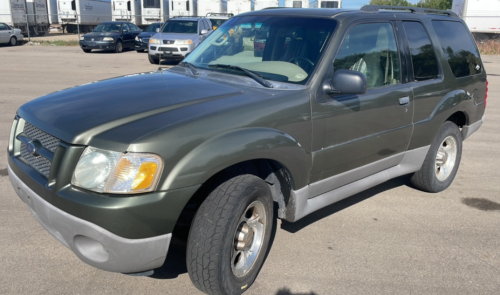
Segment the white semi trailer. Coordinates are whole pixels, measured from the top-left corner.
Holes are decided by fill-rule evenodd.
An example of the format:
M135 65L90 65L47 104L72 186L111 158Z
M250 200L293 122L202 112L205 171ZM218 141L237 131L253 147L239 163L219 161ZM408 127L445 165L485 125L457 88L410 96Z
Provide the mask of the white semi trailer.
M227 11L227 6L228 0L198 0L197 7L197 15L200 16L205 16L209 13L226 13Z
M198 1L196 0L170 0L170 17L185 16L198 16L198 8L197 10Z
M50 26L47 5L47 0L26 0L26 4L28 17L27 16L30 33L30 35L39 36L45 35L49 30Z
M285 4L284 7L293 8L309 8L309 1L307 0L285 0Z
M141 5L142 17L141 22L142 26L147 26L153 23L159 22L163 22L169 18L169 0L141 0Z
M318 0L310 3L310 7L315 8L342 8L342 0Z
M100 23L112 20L111 11L111 0L58 0L58 11L59 23L63 26L63 30L65 29L70 33L75 33L79 31L84 33L89 32Z
M255 0L254 6L254 10L259 10L271 7L279 7L279 1L277 0Z
M10 26L20 29L25 36L28 32L27 12L26 5L26 0L2 0L0 3L0 22L4 22Z
M459 17L463 19L476 39L484 39L499 36L500 32L500 1L484 0L454 0L452 4L452 11L456 13Z
M140 26L142 25L141 10L141 0L111 0L112 21L128 21Z
M52 24L58 24L59 22L58 17L57 0L47 0L47 8L49 15L49 23Z
M235 15L247 12L254 11L255 7L255 0L228 0L228 13L232 13Z

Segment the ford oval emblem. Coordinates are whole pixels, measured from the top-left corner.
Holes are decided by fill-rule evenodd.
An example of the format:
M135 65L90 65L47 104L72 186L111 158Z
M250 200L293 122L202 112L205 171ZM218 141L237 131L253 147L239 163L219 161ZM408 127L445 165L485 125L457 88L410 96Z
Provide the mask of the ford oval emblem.
M35 143L32 142L34 141L31 141L26 144L26 148L28 152L29 153L34 156L37 156L37 147Z

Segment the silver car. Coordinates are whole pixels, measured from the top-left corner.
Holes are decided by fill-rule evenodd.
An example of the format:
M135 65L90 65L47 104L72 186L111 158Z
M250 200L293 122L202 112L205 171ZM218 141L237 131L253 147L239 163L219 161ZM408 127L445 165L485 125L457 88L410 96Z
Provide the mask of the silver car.
M159 33L155 34L149 41L148 53L149 61L153 64L159 64L161 59L172 60L180 60L184 59L185 55L189 53L213 31L211 23L209 19L202 17L179 17L175 18L169 19L161 29L159 29Z
M23 36L20 29L15 29L4 23L0 23L0 44L4 44L6 43L12 46L16 45L19 41L23 40Z

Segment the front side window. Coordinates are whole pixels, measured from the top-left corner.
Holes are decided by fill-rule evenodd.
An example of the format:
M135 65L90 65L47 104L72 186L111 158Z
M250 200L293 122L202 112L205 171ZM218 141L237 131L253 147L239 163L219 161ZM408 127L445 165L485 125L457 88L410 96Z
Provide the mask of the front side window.
M0 23L0 30L8 30L8 27L4 24Z
M131 31L128 24L123 24L123 31L127 31L130 32Z
M420 81L438 78L439 72L436 55L428 34L422 24L418 22L405 21L403 24L408 39L412 61L414 80Z
M168 21L161 31L164 33L191 33L196 34L197 32L198 26L198 22L196 21Z
M368 88L375 88L388 85L392 85L401 83L400 72L400 62L393 26L389 23L367 23L357 25L350 29L343 42L334 62L334 70L343 69L358 71L366 75Z
M301 84L305 84L316 67L321 56L324 52L337 24L336 20L314 18L294 17L259 16L244 16L231 18L206 38L185 60L200 68L224 72L237 75L246 75L242 72L227 67L228 65L241 67L252 71L268 80Z
M463 77L476 74L481 73L481 61L479 55L467 30L461 22L447 21L432 21L433 27L437 35L442 48L447 58L450 67L455 77Z

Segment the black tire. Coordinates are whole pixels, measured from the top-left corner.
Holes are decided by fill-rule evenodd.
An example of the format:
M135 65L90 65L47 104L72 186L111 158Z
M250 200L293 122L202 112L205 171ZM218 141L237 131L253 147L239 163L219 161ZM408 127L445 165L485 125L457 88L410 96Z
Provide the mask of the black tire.
M123 52L123 43L121 41L117 41L115 47L115 53L119 53Z
M157 66L160 62L160 60L158 59L153 58L150 54L148 54L148 58L150 63L153 64L157 64Z
M139 49L141 50L137 50L136 49L137 53L141 53L145 51L144 49Z
M93 50L90 49L82 49L85 53L89 53Z
M15 37L11 37L9 43L10 46L14 46L17 45L17 38Z
M462 145L463 137L457 125L452 122L448 121L442 125L427 154L421 169L414 174L411 178L411 181L414 186L419 189L427 192L434 193L441 192L450 186L454 179L458 170L460 164L462 151ZM452 146L445 141L447 138L451 143L456 142L456 155L453 157L451 153L447 153L445 163L449 161L454 161L453 167L445 174L440 176L442 178L446 176L446 179L439 179L438 176L441 172L443 168L438 168L437 160L438 152L441 147Z
M242 175L233 178L223 183L213 190L197 211L190 229L186 256L188 273L194 285L200 290L208 294L240 294L246 291L254 282L267 256L270 246L270 239L272 235L275 222L272 196L268 185L261 179L252 175ZM259 219L264 215L264 221L261 228L263 233L260 237L256 228L249 225L251 236L245 238L245 245L249 244L252 249L254 245L260 245L257 255L246 271L237 277L234 268L239 266L233 264L241 255L233 255L237 251L235 241L237 229L240 235L242 226L247 223L241 220L247 218L246 221ZM255 207L260 207L260 211L256 211ZM255 215L256 212L266 213ZM262 243L254 242L261 239Z

